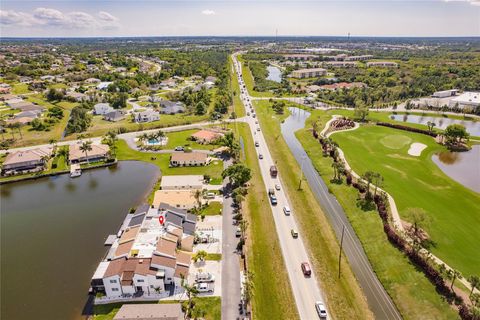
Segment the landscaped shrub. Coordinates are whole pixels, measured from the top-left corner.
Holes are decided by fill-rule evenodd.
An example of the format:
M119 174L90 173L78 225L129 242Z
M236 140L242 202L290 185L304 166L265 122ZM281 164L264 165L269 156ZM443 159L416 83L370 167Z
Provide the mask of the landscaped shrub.
M434 137L438 136L437 135L436 133L428 131L429 130L420 129L398 124L387 123L383 122L377 122L376 124L380 126L383 126L398 129L407 131L412 132L428 135Z

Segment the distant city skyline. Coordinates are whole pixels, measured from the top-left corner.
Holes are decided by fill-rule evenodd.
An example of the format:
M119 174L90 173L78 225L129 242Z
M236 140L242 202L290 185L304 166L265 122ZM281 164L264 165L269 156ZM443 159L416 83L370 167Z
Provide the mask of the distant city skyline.
M143 1L121 0L58 0L54 1L30 0L3 0L0 12L0 36L5 37L68 37L123 36L275 36L277 29L279 36L345 36L349 33L353 36L480 36L480 0L462 0L398 1L394 0L358 1L275 1L271 0L255 1L167 1L157 0Z

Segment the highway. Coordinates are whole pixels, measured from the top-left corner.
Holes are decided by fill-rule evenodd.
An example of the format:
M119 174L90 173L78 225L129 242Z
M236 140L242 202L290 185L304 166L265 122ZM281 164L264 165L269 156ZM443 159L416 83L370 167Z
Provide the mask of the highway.
M259 159L260 170L265 186L267 192L276 185L280 185L280 190L274 190L279 204L271 207L282 253L298 312L301 319L318 319L319 317L316 311L315 304L316 301L324 301L324 296L319 288L318 281L313 271L311 277L305 277L301 269L301 262L309 262L307 251L303 242L301 232L298 238L293 238L291 234L292 229L298 230L295 219L296 212L294 211L288 216L284 214L283 209L286 206L291 207L289 203L279 176L273 179L270 175L270 168L274 163L259 125L251 112L252 108L251 99L245 90L241 90L240 96L245 107L251 115L244 118L244 122L248 123L254 140L260 145L256 148L257 156L263 155L263 159ZM234 53L233 58L235 69L239 80L240 88L244 83L241 74L241 67Z

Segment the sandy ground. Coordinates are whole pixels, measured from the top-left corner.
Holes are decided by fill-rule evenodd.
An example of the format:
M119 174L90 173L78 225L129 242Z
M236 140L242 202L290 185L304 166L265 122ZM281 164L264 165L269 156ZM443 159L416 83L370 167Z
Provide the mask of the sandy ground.
M420 156L422 152L422 151L428 146L422 143L420 143L414 142L416 143L412 143L408 151L408 154L414 156Z

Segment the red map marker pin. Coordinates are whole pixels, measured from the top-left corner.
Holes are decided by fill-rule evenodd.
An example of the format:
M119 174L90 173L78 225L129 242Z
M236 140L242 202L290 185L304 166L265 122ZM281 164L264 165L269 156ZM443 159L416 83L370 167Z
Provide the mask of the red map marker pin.
M159 216L159 222L162 226L164 224L164 220L165 220L164 216L160 215L162 216Z

